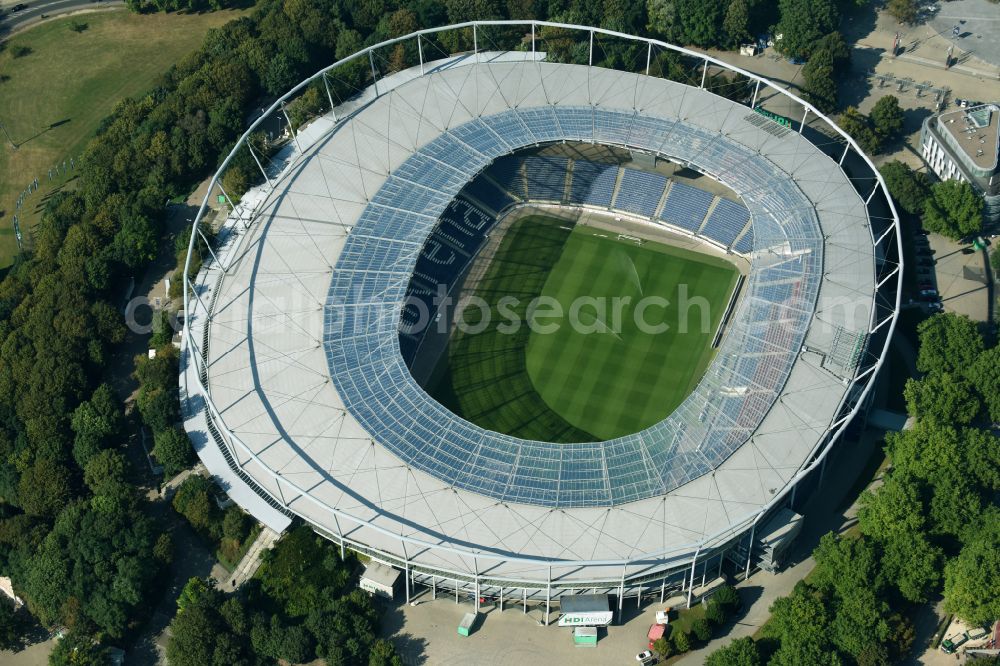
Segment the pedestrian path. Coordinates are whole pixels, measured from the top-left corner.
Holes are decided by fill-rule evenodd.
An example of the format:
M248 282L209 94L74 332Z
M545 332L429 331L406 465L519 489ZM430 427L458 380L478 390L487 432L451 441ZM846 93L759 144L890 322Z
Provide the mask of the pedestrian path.
M227 592L234 591L254 575L260 565L260 555L266 550L271 548L281 534L279 534L265 525L227 580L220 581L220 589Z

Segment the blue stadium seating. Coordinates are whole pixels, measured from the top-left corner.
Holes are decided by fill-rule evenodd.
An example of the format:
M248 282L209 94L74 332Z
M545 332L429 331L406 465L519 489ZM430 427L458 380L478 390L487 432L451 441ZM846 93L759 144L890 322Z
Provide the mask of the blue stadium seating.
M752 225L743 236L734 244L733 249L736 252L742 254L747 254L753 250L753 241L754 235Z
M489 169L489 175L502 187L522 200L527 198L523 173L523 159L512 156L505 156L496 160Z
M475 198L493 211L498 213L510 205L514 204L517 200L511 197L505 192L500 190L485 178L476 178L465 187L463 193Z
M707 213L709 207L714 198L711 193L675 181L671 187L659 218L669 224L694 232L698 230Z
M655 215L657 207L663 194L667 181L666 177L659 174L638 171L631 169L624 169L620 187L614 202L613 208L651 218Z
M746 226L750 216L748 211L744 206L726 199L720 199L716 205L701 231L701 235L718 242L727 247L731 246Z
M524 160L528 197L533 200L561 202L565 199L565 190L566 174L569 161L566 157L534 156L527 156Z
M570 202L576 204L585 204L603 207L610 207L619 166L578 160L574 161L570 191Z

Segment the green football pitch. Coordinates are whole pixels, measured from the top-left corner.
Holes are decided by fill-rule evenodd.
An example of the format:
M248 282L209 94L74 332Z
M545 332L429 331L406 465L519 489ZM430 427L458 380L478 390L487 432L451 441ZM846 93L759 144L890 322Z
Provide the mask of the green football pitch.
M525 438L559 442L604 440L635 432L665 418L694 387L712 357L711 343L739 273L725 260L660 244L619 240L616 234L544 216L530 216L517 221L508 230L484 276L473 289L488 305L488 323L483 324L484 311L471 307L464 312L464 324L451 340L442 379L430 391L456 413L485 428ZM539 306L532 313L529 303L540 296ZM509 323L522 322L515 330Z

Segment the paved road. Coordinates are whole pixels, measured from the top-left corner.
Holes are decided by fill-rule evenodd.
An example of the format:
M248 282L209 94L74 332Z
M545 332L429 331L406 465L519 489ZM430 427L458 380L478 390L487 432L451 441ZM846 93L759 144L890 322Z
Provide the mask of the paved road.
M940 3L940 11L926 24L944 38L954 41L956 47L994 65L1000 65L1000 6L987 0L953 0ZM959 37L952 39L953 31L956 25L959 29Z
M39 2L25 2L27 8L17 12L12 12L12 7L19 3L5 0L0 7L0 39L11 33L47 18L87 9L97 9L124 6L124 2L116 0L55 0Z

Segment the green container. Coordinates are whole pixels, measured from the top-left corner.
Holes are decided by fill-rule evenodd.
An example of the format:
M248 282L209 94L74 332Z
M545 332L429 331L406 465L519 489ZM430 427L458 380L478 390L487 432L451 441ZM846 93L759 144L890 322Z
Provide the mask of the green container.
M597 627L576 627L573 632L574 638L574 644L579 647L596 647L598 635L597 634Z
M457 633L461 636L468 637L472 631L476 621L476 614L472 613L466 613L457 629Z

